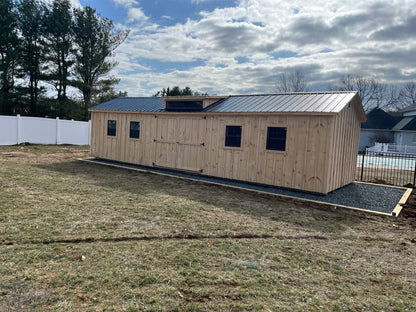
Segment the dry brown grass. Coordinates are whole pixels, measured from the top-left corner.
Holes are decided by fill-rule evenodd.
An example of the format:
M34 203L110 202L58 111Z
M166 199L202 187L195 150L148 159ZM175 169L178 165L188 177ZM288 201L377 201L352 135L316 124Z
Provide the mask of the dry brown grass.
M0 311L303 311L415 311L416 275L414 271L416 260L416 222L413 197L399 218L385 217L331 208L184 180L78 162L75 158L88 155L85 147L55 146L17 146L0 148Z

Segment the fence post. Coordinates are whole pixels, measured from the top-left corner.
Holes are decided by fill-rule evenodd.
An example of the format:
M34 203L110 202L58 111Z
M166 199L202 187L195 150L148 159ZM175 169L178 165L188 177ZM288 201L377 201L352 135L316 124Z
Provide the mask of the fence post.
M22 142L22 120L19 113L18 115L17 113L16 119L17 117L17 144L21 144Z
M361 173L361 177L360 181L362 182L363 180L363 176L364 164L364 160L366 153L366 148L363 152L362 156L362 160Z
M56 117L56 144L60 144L60 122L59 117Z
M413 188L415 186L416 178L416 160L415 163L414 171L413 184Z

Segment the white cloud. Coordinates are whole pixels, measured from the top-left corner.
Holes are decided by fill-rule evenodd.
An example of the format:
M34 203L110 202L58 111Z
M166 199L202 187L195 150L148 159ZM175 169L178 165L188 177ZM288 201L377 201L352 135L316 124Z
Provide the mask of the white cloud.
M128 11L128 17L127 21L130 22L135 22L133 21L141 22L146 21L148 18L140 8L129 8Z
M121 6L129 8L132 7L137 6L139 5L138 1L134 0L112 0L115 4Z
M143 11L139 6L139 2L135 0L112 0L115 4L126 8L127 10L127 22L129 23L136 22L140 25L148 19L148 18Z
M117 54L117 59L118 65L116 69L117 73L121 72L125 74L132 73L138 71L149 71L152 69L150 68L142 65L130 54L120 52L118 53Z
M127 9L127 22L130 23L134 22L138 22L139 25L147 20L148 18L143 11L139 6L139 1L135 0L112 0L116 5L121 6Z
M198 4L205 2L212 1L210 0L191 0L191 3Z
M321 86L328 82L333 82L342 74L376 75L388 81L402 81L406 79L416 79L416 65L413 58L416 45L414 28L416 24L416 9L410 0L388 0L357 1L353 0L297 0L284 2L275 0L242 0L235 6L207 12L200 12L200 18L169 26L150 24L142 9L130 8L128 15L130 21L148 21L146 25L133 29L125 43L118 50L124 54L123 65L120 64L119 75L122 79L120 86L127 89L131 95L140 94L151 94L152 90L171 85L189 86L193 89L211 93L272 92L277 76L284 71L296 68L304 70L311 82ZM127 63L138 58L166 62L182 62L186 63L202 60L204 65L165 73L151 72L148 67L136 74L122 70L128 69ZM292 51L293 57L278 57L282 51ZM242 57L246 60L239 63L237 59ZM404 77L402 73L411 73Z

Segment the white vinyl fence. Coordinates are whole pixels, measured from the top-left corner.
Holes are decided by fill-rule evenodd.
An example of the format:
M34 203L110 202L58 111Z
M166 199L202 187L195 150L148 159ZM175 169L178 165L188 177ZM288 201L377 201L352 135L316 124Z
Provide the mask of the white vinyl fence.
M375 145L366 149L368 151L384 153L384 152L389 153L411 154L416 154L416 146L401 145L389 143L375 143Z
M90 145L90 140L91 122L71 121L66 120L32 117L22 117L18 115L16 116L0 116L0 145L13 145L22 143L43 144L62 144L85 145Z

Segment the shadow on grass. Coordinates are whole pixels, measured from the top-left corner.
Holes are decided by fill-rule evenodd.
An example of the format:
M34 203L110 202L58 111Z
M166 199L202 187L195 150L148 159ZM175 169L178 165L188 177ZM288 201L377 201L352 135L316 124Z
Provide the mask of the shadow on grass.
M383 218L376 216L369 216L364 213L342 209L336 209L332 206L295 200L272 195L262 194L246 190L236 189L231 187L214 185L206 183L159 175L152 173L112 167L96 164L81 162L76 160L49 164L37 164L36 167L56 172L62 175L68 175L84 178L95 185L109 190L113 189L133 194L148 194L157 193L165 195L179 197L205 204L211 204L225 211L231 211L235 213L248 215L256 217L266 217L277 222L282 222L328 234L333 233L339 233L351 226L357 226L367 219ZM182 237L178 236L177 239L201 239L209 237ZM151 239L138 237L139 240ZM218 238L231 238L227 236ZM240 238L250 238L246 236Z

